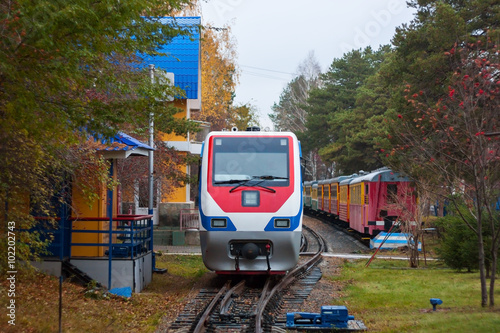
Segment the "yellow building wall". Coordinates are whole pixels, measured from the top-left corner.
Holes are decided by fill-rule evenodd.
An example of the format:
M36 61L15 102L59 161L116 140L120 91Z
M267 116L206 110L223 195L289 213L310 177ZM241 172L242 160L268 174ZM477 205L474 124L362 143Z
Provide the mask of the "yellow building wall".
M98 189L97 198L91 201L88 200L77 186L73 186L72 195L73 208L72 217L79 220L73 222L73 230L78 230L109 231L109 221L86 221L85 218L109 218L107 215L107 208L108 190L105 184L101 184ZM72 233L72 243L101 243L106 244L110 241L108 235L95 233L81 233ZM71 251L71 256L103 256L106 248L101 246L72 246ZM113 206L112 213L113 217L116 217L117 211L117 193L116 186L113 190L113 197L112 202ZM114 172L113 177L116 181L116 163L113 163ZM83 180L75 179L75 183Z
M186 196L187 186L182 186L184 187L178 187L173 189L173 192L172 192L164 198L163 198L162 202L186 202ZM187 166L185 165L180 165L176 167L183 172L187 172Z
M187 186L176 188L172 190L174 191L162 198L161 202L170 202L174 203L179 202L186 202L187 194ZM178 113L173 116L178 119L187 118L187 102L184 98L184 100L174 100L174 106L183 110L183 111ZM187 137L184 137L179 135L175 135L175 133L165 134L167 133L160 133L159 136L162 141L187 141ZM187 165L178 165L177 168L181 171L185 173L187 172Z
M173 116L178 119L187 118L187 107L186 100L175 100L174 102L174 106L178 108L183 110L184 111L178 113ZM176 135L175 133L166 134L168 133L160 133L159 136L162 141L187 141L187 138L180 135Z

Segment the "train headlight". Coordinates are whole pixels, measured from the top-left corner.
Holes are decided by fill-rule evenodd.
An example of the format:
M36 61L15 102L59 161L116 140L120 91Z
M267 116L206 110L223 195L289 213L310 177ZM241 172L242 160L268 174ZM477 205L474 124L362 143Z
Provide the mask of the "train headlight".
M226 228L227 226L227 220L222 218L216 218L218 219L213 218L215 219L211 219L211 227L214 228Z
M274 222L275 227L278 228L289 228L290 226L290 219L275 219Z
M259 192L257 191L243 191L242 194L242 206L247 207L258 207L260 203L259 196Z

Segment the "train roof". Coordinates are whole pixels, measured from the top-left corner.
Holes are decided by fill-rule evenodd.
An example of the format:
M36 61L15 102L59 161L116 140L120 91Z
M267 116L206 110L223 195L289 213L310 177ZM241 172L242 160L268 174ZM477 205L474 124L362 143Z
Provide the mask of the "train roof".
M296 138L296 136L293 132L285 131L281 132L269 131L213 131L208 133L207 138L210 136L216 135L221 136L236 136L234 137L244 136L248 137L249 136L263 137L270 136L278 136L276 137L291 136L295 138Z
M339 178L339 185L345 185L349 184L355 179L360 176L357 174L353 174L349 176L341 176L338 178L342 177L346 177L341 180Z
M352 177L354 175L346 176L342 175L344 176L333 177L335 178L330 179L330 183L339 183L344 180Z
M374 182L379 181L379 177L381 182L407 181L409 181L408 177L403 176L396 172L393 172L390 168L384 167L373 171L367 174L362 175L352 180L351 184L363 182Z

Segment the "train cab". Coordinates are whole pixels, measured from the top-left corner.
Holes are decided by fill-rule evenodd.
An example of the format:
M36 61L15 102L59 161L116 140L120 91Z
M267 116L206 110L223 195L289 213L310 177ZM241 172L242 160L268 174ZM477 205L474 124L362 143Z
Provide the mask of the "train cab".
M200 241L203 261L207 268L221 274L284 274L296 265L300 250L303 211L302 202L302 186L300 156L300 143L292 132L239 132L221 131L208 133L203 145L199 187L200 234Z

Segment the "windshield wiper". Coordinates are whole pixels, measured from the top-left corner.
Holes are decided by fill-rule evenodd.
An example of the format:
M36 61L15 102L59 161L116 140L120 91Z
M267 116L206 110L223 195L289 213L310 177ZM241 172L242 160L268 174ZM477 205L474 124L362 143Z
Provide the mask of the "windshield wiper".
M263 175L259 176L255 176L251 177L254 179L269 180L274 180L279 179L286 180L290 179L287 177L283 177L268 175Z
M231 193L237 189L238 188L242 186L255 187L259 187L267 190L273 193L276 193L276 190L273 189L259 184L265 180L259 180L257 183L253 184L248 184L252 181L255 181L255 179L248 179L250 180L242 181L242 182L231 189L228 191Z

